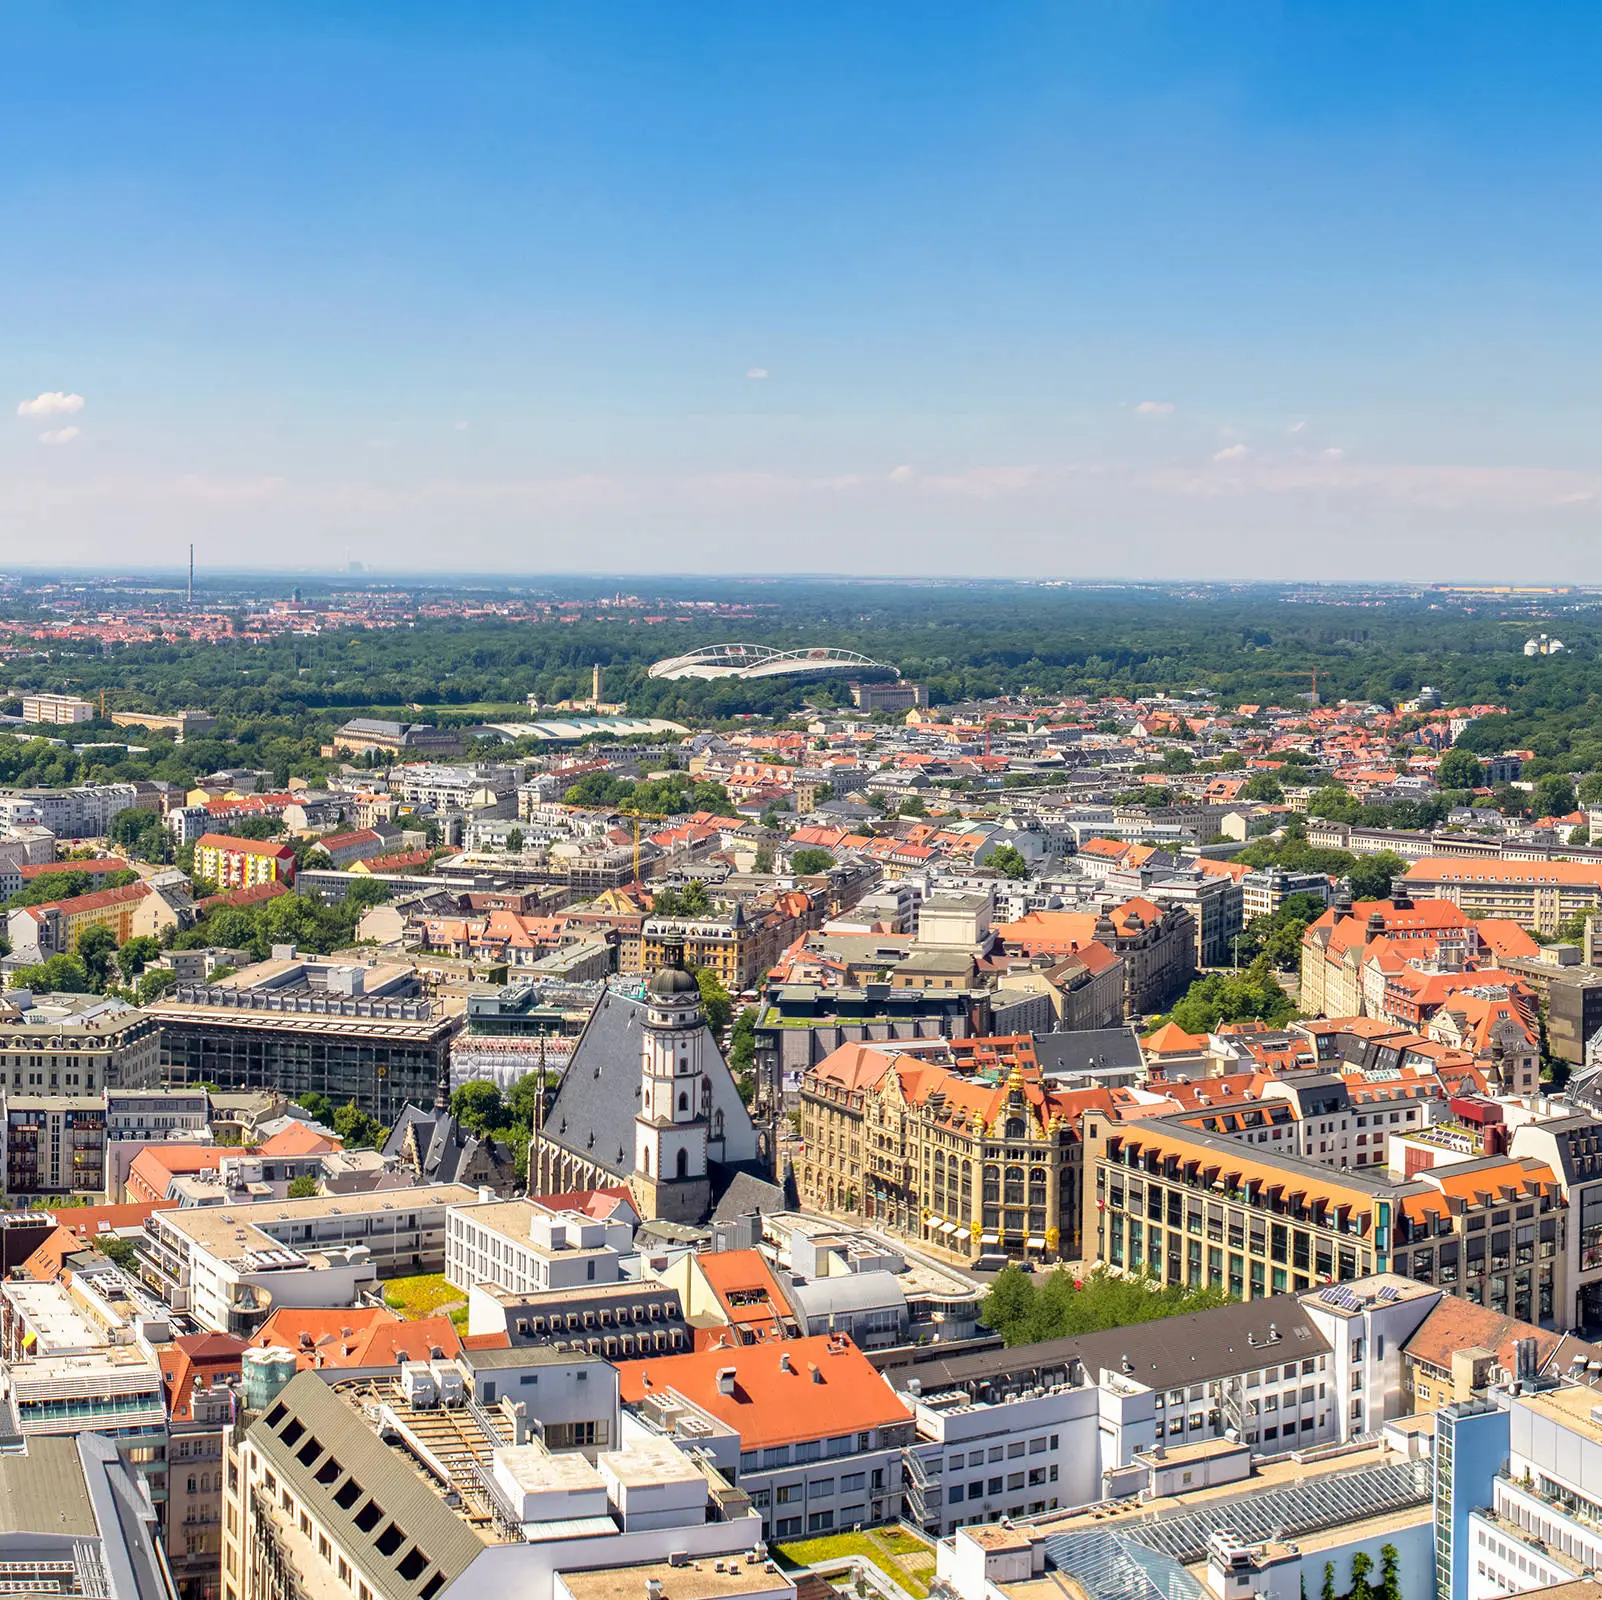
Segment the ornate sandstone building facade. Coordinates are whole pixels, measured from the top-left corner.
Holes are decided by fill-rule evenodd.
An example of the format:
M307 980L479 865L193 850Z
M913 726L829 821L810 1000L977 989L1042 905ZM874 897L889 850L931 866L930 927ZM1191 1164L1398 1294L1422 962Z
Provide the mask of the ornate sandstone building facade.
M1028 1035L1009 1039L843 1046L805 1074L801 1087L802 1153L796 1168L802 1205L842 1218L858 1219L970 1261L986 1256L1046 1262L1079 1259L1084 1238L1082 1207L1082 1118L1086 1112L1111 1113L1107 1089L1062 1090L1043 1084Z

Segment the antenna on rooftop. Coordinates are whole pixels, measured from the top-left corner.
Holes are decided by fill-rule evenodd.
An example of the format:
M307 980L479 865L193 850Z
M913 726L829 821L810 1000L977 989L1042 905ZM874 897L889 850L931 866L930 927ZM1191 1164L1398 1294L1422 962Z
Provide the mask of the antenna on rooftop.
M189 548L188 573L187 602L193 605L194 595L193 591L194 577L194 545L191 541Z

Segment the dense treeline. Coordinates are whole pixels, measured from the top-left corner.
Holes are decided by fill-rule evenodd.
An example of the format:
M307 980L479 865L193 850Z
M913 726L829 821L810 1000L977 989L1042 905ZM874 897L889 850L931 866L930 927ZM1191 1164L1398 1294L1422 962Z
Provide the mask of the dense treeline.
M1229 1296L1221 1289L1158 1283L1147 1275L1116 1276L1101 1265L1079 1278L1063 1266L1038 1279L1016 1266L1008 1266L997 1276L981 1307L981 1320L1011 1346L1069 1337L1229 1304Z
M776 605L759 619L676 618L672 602L661 603L668 620L651 626L628 613L580 622L438 621L398 629L334 631L308 638L53 651L8 667L13 687L111 693L113 702L166 710L200 705L225 717L219 734L249 739L267 761L314 761L316 741L346 716L370 708L466 725L493 711L512 715L530 693L547 703L587 693L592 663L606 667L606 692L641 713L706 721L844 700L844 686L787 680L668 682L646 676L652 660L738 636L783 648L826 643L894 663L942 702L1020 691L1130 695L1203 689L1225 699L1287 702L1308 690L1316 670L1320 695L1396 703L1430 683L1451 703L1504 703L1512 714L1472 730L1477 750L1519 744L1587 771L1602 759L1602 620L1584 612L1543 623L1399 600L1381 606L1293 603L1247 591L1199 601L1160 591L1088 591L983 585L918 588L797 583L762 590ZM1524 657L1523 640L1541 626L1561 632L1568 650L1557 657Z

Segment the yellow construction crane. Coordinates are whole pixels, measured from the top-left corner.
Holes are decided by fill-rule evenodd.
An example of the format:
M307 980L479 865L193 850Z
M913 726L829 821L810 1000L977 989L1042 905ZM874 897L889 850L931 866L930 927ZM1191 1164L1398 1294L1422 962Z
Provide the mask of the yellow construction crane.
M1311 703L1314 707L1320 704L1318 692L1318 671L1314 669L1284 669L1271 671L1258 675L1270 677L1292 677L1311 680Z
M637 887L640 883L641 823L643 819L666 820L668 814L641 810L624 804L620 809L621 814L629 816L633 819L633 878Z

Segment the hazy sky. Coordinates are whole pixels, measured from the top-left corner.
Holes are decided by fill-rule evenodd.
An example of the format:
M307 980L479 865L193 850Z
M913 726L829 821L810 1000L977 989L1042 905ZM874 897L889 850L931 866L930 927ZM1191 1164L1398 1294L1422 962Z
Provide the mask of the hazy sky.
M1597 7L1554 4L1067 0L475 3L14 0L0 12L0 562L179 563L191 537L204 563L554 570L712 570L1425 577L1507 574L1602 579L1602 229Z

